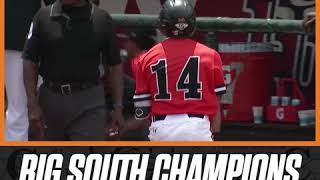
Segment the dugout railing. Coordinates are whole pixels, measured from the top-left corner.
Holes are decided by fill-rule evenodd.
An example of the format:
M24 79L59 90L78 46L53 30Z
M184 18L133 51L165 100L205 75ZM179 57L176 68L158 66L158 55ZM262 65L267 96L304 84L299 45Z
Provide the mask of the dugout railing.
M205 41L207 45L214 48L218 47L218 43L217 32L230 32L253 33L276 33L299 34L305 34L302 24L304 22L301 20L273 19L266 19L244 18L215 17L197 17L197 31L204 32L206 33L206 37ZM158 16L154 15L128 14L112 14L113 21L115 26L133 28L153 27L157 27ZM314 30L311 32L315 32Z

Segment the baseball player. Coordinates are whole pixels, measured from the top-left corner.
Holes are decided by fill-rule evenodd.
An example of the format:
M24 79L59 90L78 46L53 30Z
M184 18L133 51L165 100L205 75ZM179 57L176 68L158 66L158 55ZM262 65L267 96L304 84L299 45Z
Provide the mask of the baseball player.
M28 141L29 137L29 133L28 131L29 125L27 105L27 99L23 82L23 62L21 58L21 51L23 50L24 42L28 33L32 18L41 6L41 1L45 4L50 4L54 0L35 0L31 1L11 0L6 0L5 3L5 73L5 86L8 103L8 108L6 112L5 123L5 141Z
M214 122L213 120L217 113L219 105L218 101L219 95L223 94L226 90L222 68L222 63L219 54L214 50L190 39L195 30L196 20L194 10L187 0L167 0L159 16L159 29L168 38L155 46L141 57L136 74L136 90L134 98L135 106L135 115L137 120L143 120L151 119L149 138L152 141L213 141L211 129Z

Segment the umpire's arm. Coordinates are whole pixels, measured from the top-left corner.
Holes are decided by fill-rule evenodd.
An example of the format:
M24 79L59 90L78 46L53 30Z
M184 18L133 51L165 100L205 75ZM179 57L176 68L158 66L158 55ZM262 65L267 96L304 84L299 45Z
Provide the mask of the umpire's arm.
M39 11L35 16L29 30L22 55L23 63L23 70L24 84L25 86L28 103L28 104L33 102L37 100L37 92L38 70L39 63L40 49L40 42L39 21Z
M27 98L28 116L30 125L30 129L34 131L39 133L40 138L43 138L44 134L44 126L42 112L38 100L37 93L38 71L40 51L40 41L39 20L39 16L40 10L35 16L30 28L24 48L22 55L23 63L23 77L25 89L26 94Z
M110 15L106 14L106 26L105 28L107 37L106 40L106 46L104 47L103 58L104 63L109 70L110 70L109 75L111 85L108 87L111 87L111 92L113 104L113 110L112 114L113 126L116 126L121 128L123 126L123 122L124 120L122 115L122 111L123 105L122 107L123 89L123 80L122 65L121 63L119 49L118 49L114 31L113 32L112 21Z

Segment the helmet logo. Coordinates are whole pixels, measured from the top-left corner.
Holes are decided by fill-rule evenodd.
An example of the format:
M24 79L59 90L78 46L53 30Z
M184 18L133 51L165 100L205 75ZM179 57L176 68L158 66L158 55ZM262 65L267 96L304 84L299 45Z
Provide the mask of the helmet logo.
M189 25L186 23L180 22L182 23L179 23L175 24L175 27L180 30L182 31L186 29Z

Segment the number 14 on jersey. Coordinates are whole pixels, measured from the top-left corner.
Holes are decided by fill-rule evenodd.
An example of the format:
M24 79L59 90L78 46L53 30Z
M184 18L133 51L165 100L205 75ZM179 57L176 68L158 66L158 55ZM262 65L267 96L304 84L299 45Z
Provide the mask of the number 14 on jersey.
M201 91L202 87L202 83L199 79L199 67L200 57L198 56L190 56L184 67L181 71L180 75L177 82L176 83L176 91L182 91L184 94L184 99L187 100L200 100L202 96ZM157 93L155 96L155 100L171 100L171 92L169 92L168 87L168 81L171 81L170 76L168 80L168 74L167 70L168 70L167 60L165 59L160 59L157 63L151 66L151 71L156 74L157 88Z

